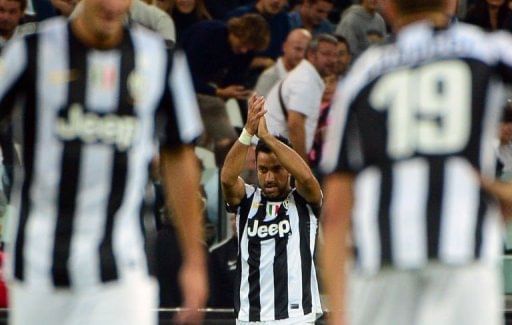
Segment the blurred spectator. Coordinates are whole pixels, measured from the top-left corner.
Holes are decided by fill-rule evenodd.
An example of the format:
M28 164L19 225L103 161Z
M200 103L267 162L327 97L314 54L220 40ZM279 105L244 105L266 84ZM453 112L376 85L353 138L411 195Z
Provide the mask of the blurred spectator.
M327 18L333 7L333 0L304 0L297 10L289 13L290 24L292 29L299 28L304 28L310 31L314 36L320 33L332 33L334 29L332 24L328 20Z
M335 75L339 78L344 76L348 70L352 61L352 57L349 44L347 40L342 36L335 36L338 41L337 46L337 55L336 68Z
M228 13L240 6L244 5L248 5L254 2L254 0L205 0L205 4L208 11L214 19L223 20L225 19Z
M325 89L322 98L320 108L320 112L314 138L312 149L309 151L308 156L310 165L315 172L320 162L322 157L322 149L328 124L328 117L331 105L332 100L335 92L338 79L337 75L332 74L323 78L325 85ZM321 173L315 173L319 175Z
M217 164L221 165L225 155L236 138L236 133L227 116L224 100L231 98L240 99L246 99L252 91L244 87L244 79L254 55L254 51L262 51L268 46L270 35L267 23L260 15L252 14L247 14L241 17L233 17L226 23L219 21L205 21L195 24L183 35L182 46L186 53L189 62L201 112L207 136L202 145L208 146L212 142L216 154Z
M370 44L368 37L368 31L372 30L373 31L379 33L383 36L386 34L386 25L384 19L377 11L378 4L379 0L362 0L360 5L354 5L347 9L342 15L341 20L336 29L335 33L346 38L350 46L352 54L356 59L362 52L368 48Z
M260 95L267 96L272 87L281 80L293 69L300 63L305 56L306 50L311 39L311 33L305 29L300 28L291 31L283 45L283 54L272 67L265 70L259 77L254 90Z
M470 7L466 16L465 22L479 26L489 31L500 30L498 29L512 31L512 11L509 5L509 0L477 0L474 5Z
M14 34L24 15L24 13L27 4L26 0L0 0L0 49L6 41L10 39Z
M321 99L325 89L325 84L322 78L334 73L335 69L337 56L336 49L337 41L335 37L327 34L319 34L312 40L307 51L306 58L281 82L275 85L270 92L265 107L267 111L266 118L269 129L272 134L280 134L290 139L295 150L304 160L308 161L307 153L311 150L320 112Z
M212 18L206 8L203 0L156 0L155 5L170 15L174 22L176 30L176 39L179 43L184 32L191 26L199 21L208 20Z
M147 4L147 3L141 0L132 0L132 2L128 17L128 21L137 23L160 34L167 42L169 46L173 45L176 41L176 35L174 23L169 15L155 6ZM79 2L71 15L73 18L81 10L82 4ZM73 0L65 0L68 1L75 1Z
M237 17L249 13L259 14L265 19L269 26L270 32L270 43L268 47L265 51L256 54L256 56L251 63L251 69L259 70L260 73L274 64L276 59L281 55L283 44L290 30L290 25L287 14L284 10L286 4L286 0L257 0L254 4L243 6L236 9L227 15L230 17Z
M236 275L238 244L236 228L236 224L235 213L230 212L228 215L231 227L232 235L218 244L211 247L209 255L209 271L210 293L210 300L208 304L209 307L220 308L234 308L234 282Z

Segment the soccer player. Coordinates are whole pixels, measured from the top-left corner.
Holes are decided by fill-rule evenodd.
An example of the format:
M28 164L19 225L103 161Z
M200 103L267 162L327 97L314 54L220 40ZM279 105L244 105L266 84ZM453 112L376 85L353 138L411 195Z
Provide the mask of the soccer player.
M123 26L123 19L130 6L131 0L82 0L83 9L71 22L58 18L41 23L38 33L14 40L5 47L0 65L0 118L8 117L17 105L21 106L21 130L23 134L23 180L17 182L13 196L14 205L19 208L19 216L14 225L9 267L13 279L10 294L12 324L156 324L157 290L155 281L148 273L139 216L155 135L160 135L161 162L168 204L174 208L184 256L181 279L186 311L178 316L177 321L200 323L201 315L196 309L204 305L207 290L204 252L200 242L201 234L199 202L188 200L189 193L198 191L199 174L192 144L203 130L183 55L169 55L163 40L145 29Z
M321 204L322 196L319 184L305 161L290 147L286 139L281 137L277 138L269 133L265 123L264 98L254 96L250 98L247 123L239 139L232 147L227 156L221 172L222 189L226 201L233 208L237 208L238 257L237 266L237 277L235 281L235 313L240 324L250 324L254 322L298 324L314 324L315 319L322 313L313 258L317 228L317 211ZM257 135L259 140L256 150L256 161L258 177L258 186L247 184L239 177L245 164L247 152L253 135ZM295 177L296 188L290 185L290 177Z
M502 246L500 232L501 217L495 203L482 188L477 172L484 176L484 185L506 204L510 203L510 187L489 181L494 174L496 159L493 146L503 105L502 85L512 83L512 37L507 34L488 34L473 26L449 23L448 8L450 0L388 0L383 10L398 32L395 42L370 49L360 57L338 89L327 136L322 167L326 174L323 225L325 244L321 257L331 313L330 324L392 324L501 324L503 311L499 261ZM346 248L349 224L357 254L348 278L345 273L348 256Z

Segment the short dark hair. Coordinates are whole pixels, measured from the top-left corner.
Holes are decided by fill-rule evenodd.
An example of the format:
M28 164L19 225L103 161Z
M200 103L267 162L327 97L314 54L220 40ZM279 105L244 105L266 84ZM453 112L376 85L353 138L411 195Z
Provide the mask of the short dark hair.
M317 35L316 35L309 44L308 48L308 52L316 52L320 43L324 42L329 43L335 45L337 45L338 41L333 35L325 33L321 33Z
M412 14L420 12L429 11L435 11L442 10L446 4L446 0L392 0L395 4L398 10L402 14Z
M339 35L335 35L336 40L337 38L338 43L342 43L345 44L346 47L349 53L351 53L351 50L350 45L347 39L343 36Z
M258 14L249 13L239 17L234 17L228 20L228 31L246 44L250 44L255 47L255 51L264 51L268 46L270 42L270 30L267 22L262 16Z
M255 150L255 156L257 161L258 152L263 152L268 154L273 152L270 147L268 147L266 143L260 139L257 144ZM290 141L285 137L281 135L276 135L275 138L289 147L293 149L293 148Z

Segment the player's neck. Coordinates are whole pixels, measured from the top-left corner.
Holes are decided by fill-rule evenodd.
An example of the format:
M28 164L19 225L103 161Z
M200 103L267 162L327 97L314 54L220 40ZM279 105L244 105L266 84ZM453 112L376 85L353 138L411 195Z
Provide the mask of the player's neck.
M409 14L398 18L396 21L395 28L398 31L407 26L416 22L422 21L426 21L430 22L433 26L441 28L448 26L450 22L450 17L442 12L427 12L425 13Z
M105 50L114 48L120 44L123 38L123 27L119 25L119 29L113 33L107 33L101 34L95 33L91 26L86 22L84 17L79 16L71 22L71 27L74 34L77 38L87 46L93 48Z

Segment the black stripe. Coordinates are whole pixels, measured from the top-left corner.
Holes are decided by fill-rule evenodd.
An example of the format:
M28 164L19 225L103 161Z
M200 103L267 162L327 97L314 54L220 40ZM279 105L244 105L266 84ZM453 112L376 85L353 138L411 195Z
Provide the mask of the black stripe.
M288 262L287 249L289 241L289 236L282 237L276 236L275 241L275 250L273 266L274 286L274 316L276 320L289 318L288 311L289 300L288 293ZM282 203L276 217L278 223L282 220L289 219L288 211L284 207Z
M489 209L489 205L486 201L486 193L480 190L480 197L478 211L477 219L475 227L475 240L474 253L475 259L479 259L481 256L481 250L483 238L483 228L484 220Z
M32 182L34 166L34 156L36 137L37 104L36 100L37 96L36 92L38 45L38 35L34 34L27 37L27 56L28 60L27 73L25 81L25 88L27 93L25 105L23 113L23 156L25 161L24 166L24 178L21 195L21 203L18 227L16 235L14 263L14 273L16 278L21 281L24 280L24 272L25 268L24 259L25 233L27 223L31 208L31 201L29 196L30 186Z
M381 254L381 261L382 265L388 265L392 263L392 231L390 221L391 194L393 189L392 172L390 165L388 165L382 168L382 172L381 187L379 203L379 221L378 219L380 236Z
M128 150L122 151L115 147L112 176L107 208L105 233L99 246L100 264L100 274L102 282L112 281L118 279L118 269L113 251L112 238L114 226L115 216L123 202L126 189L126 185L128 173ZM134 115L134 100L130 95L128 88L129 75L135 69L135 58L134 47L128 30L125 29L122 47L120 51L122 54L121 58L119 82L120 83L119 94L119 106L117 112L118 115Z
M61 164L61 177L59 185L58 208L57 219L55 233L52 264L52 278L55 286L60 287L67 287L71 285L71 281L69 273L68 264L70 253L70 248L75 215L77 194L79 185L80 163L82 147L82 142L78 139L64 142ZM87 82L87 49L75 38L68 23L69 52L68 50L69 70L78 72L76 78L68 82L68 100L64 108L63 112L67 117L67 111L72 105L77 103L83 105L85 102Z
M237 318L240 310L241 301L240 292L242 276L241 251L241 238L238 242L238 251L237 260L236 277L234 283L234 306L235 314ZM245 227L254 197L254 194L248 198L244 197L241 202L238 208L239 221L238 230L239 237L241 237Z
M261 241L257 238L252 238L248 237L248 255L249 273L248 277L249 287L249 321L260 321L261 307L260 295L261 291L260 282L260 273L261 251ZM259 207L254 218L255 220L264 221L266 214L266 205L267 201L262 195Z
M427 236L427 241L428 259L437 259L439 256L439 242L441 230L441 213L444 188L445 160L442 158L430 158L429 183L424 185L429 186L429 189L427 203L427 218L426 222Z
M302 306L304 314L306 315L312 312L312 290L311 281L313 262L313 256L310 249L311 242L310 241L310 236L311 228L309 212L307 208L307 203L298 193L294 192L294 195L298 213L300 237L300 251L302 271Z

